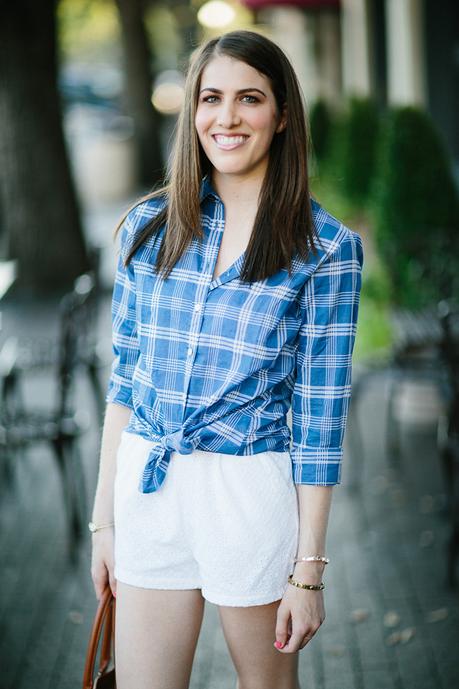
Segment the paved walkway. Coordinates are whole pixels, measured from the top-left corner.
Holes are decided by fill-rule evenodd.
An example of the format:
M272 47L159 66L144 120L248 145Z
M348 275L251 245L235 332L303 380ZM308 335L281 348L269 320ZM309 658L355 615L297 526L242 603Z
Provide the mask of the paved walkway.
M382 373L368 387L361 405L361 420L364 431L364 456L359 460L346 451L342 484L335 488L329 528L327 550L331 560L325 575L326 621L300 656L301 689L453 689L459 686L459 665L456 658L459 645L459 593L450 591L445 584L445 542L447 535L442 478L437 460L434 427L406 426L403 438L403 458L400 468L389 468L384 451L384 403L387 375ZM89 537L85 541L80 564L73 568L67 563L65 529L57 469L47 448L36 448L17 462L13 486L0 485L0 689L74 689L80 685L87 638L96 603L89 575ZM191 689L235 689L235 673L220 629L216 605L207 604L192 676ZM3 332L53 333L52 303L19 305L8 298L3 306ZM96 423L84 439L84 459L89 491L92 500L97 472L99 436ZM52 388L48 378L30 386L29 399L46 402ZM101 309L100 332L109 356L109 314L107 300ZM86 383L81 380L79 394L83 408L93 415Z

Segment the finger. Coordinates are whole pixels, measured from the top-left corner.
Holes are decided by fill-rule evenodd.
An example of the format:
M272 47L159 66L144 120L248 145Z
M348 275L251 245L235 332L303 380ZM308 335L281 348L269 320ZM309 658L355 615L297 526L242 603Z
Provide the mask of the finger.
M321 622L320 624L314 625L305 633L302 644L300 647L302 649L314 636L320 627Z
M105 586L104 586L99 583L97 584L95 584L95 591L97 600L100 601L102 597Z
M312 638L313 636L314 635L310 634L304 637L302 642L300 646L300 650L304 648L309 642Z
M285 646L282 650L284 652L288 652L292 653L297 652L300 648L303 641L305 637L305 633L304 630L298 631L294 630L290 638Z
M279 606L277 614L276 626L275 631L276 640L273 645L279 650L283 648L288 641L289 635L289 628L290 611L287 607Z
M104 582L104 589L108 586L110 587L112 595L116 598L116 580L114 574L114 564L112 559L107 559L104 564L104 575L105 573Z
M107 584L108 578L107 571L104 567L103 570L92 571L92 578L96 596L99 601Z
M110 572L109 581L110 587L113 595L116 599L116 580L114 576L114 571L113 568Z

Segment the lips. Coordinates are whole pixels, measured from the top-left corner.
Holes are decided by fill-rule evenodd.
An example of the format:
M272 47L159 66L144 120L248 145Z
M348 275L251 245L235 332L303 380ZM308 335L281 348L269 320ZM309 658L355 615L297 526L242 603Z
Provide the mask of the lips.
M212 137L219 148L223 150L231 150L245 144L248 138L248 135L229 135L214 134Z

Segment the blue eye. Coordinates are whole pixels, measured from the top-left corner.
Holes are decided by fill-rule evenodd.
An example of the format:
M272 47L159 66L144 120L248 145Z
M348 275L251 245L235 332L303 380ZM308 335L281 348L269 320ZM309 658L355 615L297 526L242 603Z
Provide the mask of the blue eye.
M250 104L258 103L259 99L251 94L246 94L241 97L241 101ZM209 95L202 98L202 102L213 104L219 101L219 95Z

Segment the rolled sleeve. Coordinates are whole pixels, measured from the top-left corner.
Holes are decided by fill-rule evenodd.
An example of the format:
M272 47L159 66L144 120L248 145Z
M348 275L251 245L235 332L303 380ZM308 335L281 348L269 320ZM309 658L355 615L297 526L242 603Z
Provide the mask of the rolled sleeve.
M118 403L132 408L132 379L139 355L139 347L136 316L136 301L134 272L131 261L127 267L124 266L124 259L127 254L132 235L132 228L131 217L128 215L121 228L120 252L114 282L111 311L112 317L112 346L114 357L111 369L106 397L106 402Z
M357 323L363 261L363 250L360 235L347 229L338 245L320 265L305 284L300 296L301 318L296 359L296 377L292 395L292 444L291 453L294 484L331 485L340 484L344 435L351 392L351 364Z

